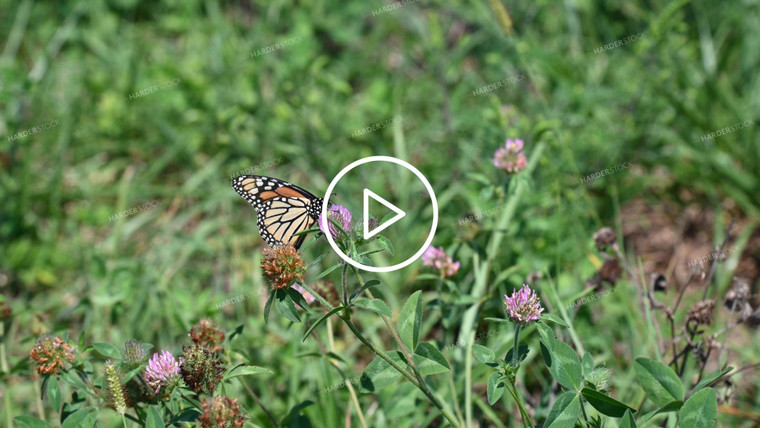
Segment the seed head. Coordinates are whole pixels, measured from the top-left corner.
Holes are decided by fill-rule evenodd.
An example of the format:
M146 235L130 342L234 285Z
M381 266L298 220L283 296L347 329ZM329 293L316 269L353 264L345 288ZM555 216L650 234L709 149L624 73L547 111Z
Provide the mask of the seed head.
M225 338L225 333L211 320L207 318L202 319L191 328L189 335L192 341L197 344L206 348L211 352L221 351L222 349L221 345Z
M194 344L183 348L183 353L180 359L180 372L187 386L198 394L203 393L212 393L216 386L221 381L224 370L222 362L206 349L200 346Z
M105 366L104 371L104 375L106 386L109 405L113 407L120 414L125 414L128 406L125 396L125 392L120 380L117 368L111 361L108 361Z
M707 325L711 325L713 318L713 313L715 306L714 300L710 299L701 301L694 305L687 313L687 324L694 321L698 325L702 324Z
M211 398L202 400L202 413L199 419L202 428L221 428L242 427L247 419L240 413L240 407L237 403L237 399L232 399L225 396L218 396Z
M610 227L604 227L594 233L593 238L595 242L597 249L601 251L608 246L612 246L616 241L616 234Z
M75 357L72 351L72 347L60 337L56 336L45 335L39 338L30 353L30 359L34 361L37 365L37 372L40 374L59 374L64 367L64 363L73 361Z
M261 265L265 277L271 286L275 289L285 288L297 281L302 281L307 266L293 246L285 246L281 245L274 247L265 249Z
M122 365L128 369L133 369L142 365L147 357L147 353L143 343L135 339L131 339L125 343L122 350Z

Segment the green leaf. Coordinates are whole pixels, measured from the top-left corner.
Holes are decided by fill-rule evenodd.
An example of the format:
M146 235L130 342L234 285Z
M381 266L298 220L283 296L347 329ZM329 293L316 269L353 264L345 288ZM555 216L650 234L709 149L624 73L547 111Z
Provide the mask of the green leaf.
M302 308L308 312L308 304L302 294L291 286L284 289L290 298Z
M680 422L682 427L697 428L711 428L715 426L717 418L717 397L714 389L709 387L700 390L691 396L684 404L679 413Z
M359 298L354 302L354 306L365 309L390 317L392 312L385 302L380 299Z
M325 314L321 317L314 323L310 326L304 335L302 341L305 341L314 329L331 316L344 308L344 306L338 306Z
M518 361L518 364L522 362L527 356L529 352L529 348L527 344L521 343L518 347L518 353L517 357ZM514 348L510 348L505 357L505 363L511 364L514 357L513 352Z
M19 428L51 428L50 424L37 418L29 416L18 416L14 418L14 420Z
M275 297L274 298L276 307L279 313L284 316L288 319L294 322L298 323L302 322L295 307L294 303L286 291L282 289L278 289L275 293Z
M89 391L89 386L84 382L80 376L80 372L75 370L64 372L59 377L65 382L83 391Z
M51 377L49 382L48 389L48 398L52 406L56 413L60 411L61 407L61 390L57 380L55 377Z
M573 428L581 412L581 406L579 396L571 392L564 392L558 397L549 413L543 426L546 428Z
M636 412L636 410L628 406L627 405L591 388L582 388L581 393L591 405L602 414L616 418L621 418L628 410Z
M360 392L375 392L392 384L399 380L402 375L392 366L378 355L365 369L360 381ZM402 368L406 369L407 363L400 351L393 351L386 354L391 360Z
M62 423L61 428L80 428L85 422L93 411L94 409L88 407L78 410L67 417Z
M411 350L416 349L418 343L420 324L422 313L421 291L418 290L409 297L402 309L400 315L398 322L398 326L399 334L404 344Z
M631 410L626 410L620 423L619 428L636 428L637 426L632 414Z
M146 428L164 428L165 425L161 416L156 406L150 406L147 410L146 420L145 425Z
M432 344L427 342L423 342L418 345L412 357L416 368L422 375L429 375L446 372L450 370L450 365L437 347Z
M544 313L541 318L542 321L548 321L567 328L570 326L567 323L557 316L553 314L549 313Z
M487 321L491 321L503 324L512 324L512 322L510 320L502 318L487 317L483 319Z
M568 345L560 341L555 341L555 347L553 351L548 348L542 340L541 342L541 350L546 364L554 379L564 387L575 392L580 390L582 379L582 371L580 359L573 349Z
M555 346L556 340L556 336L552 328L548 327L545 323L541 322L536 323L541 339L541 340L546 346L549 350L553 350Z
M122 357L120 350L115 346L109 343L99 342L101 343L94 343L93 348L99 353L104 356L111 358L115 360L120 360Z
M225 374L224 379L225 380L241 376L245 376L263 374L273 374L273 371L267 368L256 366L250 366L243 365L232 368Z
M484 346L474 344L472 347L473 354L475 358L479 361L483 363L487 363L492 362L495 358L495 353L490 349Z
M684 387L677 375L672 369L664 364L644 358L637 358L634 365L639 382L648 396L657 406L661 407L673 401L683 401L684 397Z
M356 298L357 297L366 290L372 287L380 284L380 281L376 279L373 279L366 282L365 283L362 287L351 294L349 298L349 303L353 302Z
M377 241L384 249L388 251L392 257L395 253L394 248L390 240L381 235L377 235Z
M582 371L584 379L593 371L594 367L594 363L593 358L589 352L586 352L583 357L582 360Z
M489 404L492 405L498 401L504 393L506 387L503 381L503 375L498 372L494 372L489 378L487 384L487 395Z
M179 414L172 417L168 423L170 425L180 422L194 422L198 420L198 417L202 414L197 409L191 408L186 408Z
M692 395L693 394L702 389L708 386L712 383L732 370L733 370L733 367L728 367L724 369L712 372L707 375L696 385L692 391Z
M315 279L316 280L320 279L326 276L330 273L332 272L343 265L343 261L328 268L317 276Z
M267 299L264 310L264 318L265 324L268 324L268 320L270 311L271 311L271 307L275 297L275 293L270 293Z

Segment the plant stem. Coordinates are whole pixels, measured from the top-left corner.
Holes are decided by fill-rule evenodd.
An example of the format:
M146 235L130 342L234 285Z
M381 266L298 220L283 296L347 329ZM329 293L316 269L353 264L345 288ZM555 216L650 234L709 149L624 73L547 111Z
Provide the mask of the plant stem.
M519 395L517 392L516 382L509 381L511 385L506 385L507 389L510 393L517 404L520 411L523 422L523 426L533 428L534 426L526 410L525 410Z
M357 338L374 353L383 359L425 394L428 398L439 410L444 417L455 427L460 426L454 416L442 404L434 394L429 390L424 382L420 383L417 379L394 361L383 352L376 348L369 340L365 338L352 321L346 317L342 317L343 321Z
M517 368L519 363L518 362L518 355L519 337L522 327L520 324L516 324L514 338L514 343L512 351L513 352L512 365L513 367Z
M46 420L42 401L41 394L35 394L37 411L40 419L44 421ZM38 376L35 376L34 381L34 390L39 391L41 387Z
M280 425L274 417L263 404L258 397L254 392L242 379L240 376L240 382L249 393L258 406L259 406L270 420L275 427L279 427Z

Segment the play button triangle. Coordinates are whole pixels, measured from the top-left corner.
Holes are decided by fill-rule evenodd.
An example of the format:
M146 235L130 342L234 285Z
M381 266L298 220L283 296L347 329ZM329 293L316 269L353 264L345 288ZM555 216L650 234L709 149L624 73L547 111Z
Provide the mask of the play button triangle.
M363 191L363 238L366 240L376 235L385 229L403 218L406 214L406 213L394 205L370 190L365 188ZM370 197L380 203L385 207L397 214L382 224L379 225L369 232L369 199Z

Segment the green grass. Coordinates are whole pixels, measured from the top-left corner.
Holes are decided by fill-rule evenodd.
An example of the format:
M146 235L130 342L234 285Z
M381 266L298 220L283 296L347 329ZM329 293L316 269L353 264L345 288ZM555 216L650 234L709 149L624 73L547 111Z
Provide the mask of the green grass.
M463 265L455 280L457 292L436 293L435 282L416 278L426 271L419 262L401 271L373 276L385 284L378 292L397 314L409 294L421 288L426 304L423 335L445 347L462 338L458 335L500 329L481 343L504 353L511 345L512 331L482 319L503 316L501 297L537 270L557 288L554 298L543 281L542 297L553 310L576 299L594 270L592 232L605 225L621 231L620 208L638 197L657 207L666 201L716 212L712 242L719 243L732 216L743 217L741 249L760 220L760 142L757 131L760 109L760 2L721 4L703 1L603 2L503 2L513 21L512 35L505 34L488 2L418 2L372 17L385 2L258 2L172 1L2 2L0 9L0 291L15 313L4 338L11 374L3 373L1 426L9 415L37 415L28 351L39 332L67 333L74 341L121 343L133 337L178 352L191 325L207 316L229 331L242 327L231 348L274 373L247 382L278 420L304 399L317 402L305 411L315 426L341 426L350 405L348 390L321 392L342 379L325 358L301 355L321 352L314 340L300 341L304 329L276 315L263 325L264 283L259 266L263 244L256 230L254 211L230 188L229 174L262 164L258 173L282 178L321 194L341 167L369 155L397 156L417 166L432 183L439 201L439 226L433 245L445 247ZM612 395L636 408L642 400L632 368L634 357L659 358L652 322L641 314L634 284L623 278L619 292L581 310L572 325L583 346L615 372ZM439 416L410 384L399 382L359 401L370 426L425 426ZM492 166L493 151L508 138L523 138L532 166L516 178L522 188L506 224L498 223L504 211L484 219L478 237L465 240L458 219L505 204L507 175ZM473 403L465 403L467 361L462 347L448 353L460 406L484 426L511 426L515 409L504 399L487 412L484 389L490 370L476 363L472 369ZM372 356L336 321L332 338L319 328L322 343L333 342L347 377L359 377ZM739 367L758 361L757 331L740 326L728 342L730 366ZM535 345L520 374L528 394L537 399L552 386ZM745 378L729 405L758 417L757 372L751 369L732 379ZM256 425L270 424L245 388L235 385L226 394L239 399ZM369 339L393 346L377 316L361 315L358 322ZM479 305L462 298L477 289L476 262L490 260ZM480 96L474 90L522 72L527 79ZM583 185L580 178L624 162L635 166ZM593 49L643 31L644 39L598 54ZM352 132L401 115L404 121L353 139ZM251 52L301 35L303 41L252 59ZM14 140L7 137L52 120L60 121L54 129ZM701 136L747 120L755 124L706 142ZM737 266L730 262L718 270L720 300ZM129 94L178 78L179 85L130 100ZM108 217L154 200L158 206L113 222ZM457 303L447 317L429 303L439 297ZM308 262L329 248L322 238L303 255ZM227 298L253 292L253 298L221 309L216 306ZM430 380L451 401L447 374ZM736 426L743 420L722 412L719 426ZM306 278L339 261L330 253ZM101 411L104 427L118 422L115 411ZM699 300L699 293L687 292L684 308ZM727 312L721 311L713 331L726 324ZM535 343L537 335L527 330L522 336ZM635 249L627 248L629 260L637 261ZM327 279L338 283L338 270Z

